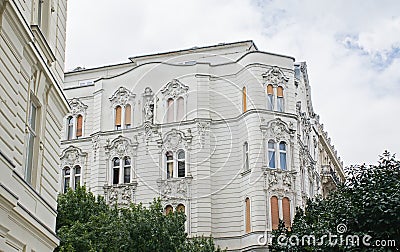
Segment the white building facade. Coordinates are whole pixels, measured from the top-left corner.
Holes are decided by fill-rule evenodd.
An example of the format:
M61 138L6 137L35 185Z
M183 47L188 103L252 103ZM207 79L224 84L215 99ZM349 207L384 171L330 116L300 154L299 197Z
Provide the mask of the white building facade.
M22 1L6 0L0 0L0 186L0 251L52 251L59 244L59 240L55 233L57 206L56 202L61 176L59 168L60 164L60 139L63 128L63 119L68 111L68 102L62 92L62 85L64 77L64 67L66 4L66 0L26 0Z
M283 219L288 226L293 219L296 206L304 206L307 198L320 194L328 194L344 177L341 163L312 106L310 89L305 63L295 63L294 58L260 51L252 41L239 42L129 58L130 62L117 65L73 71L65 74L64 90L71 107L71 113L65 117L60 170L62 181L59 190L64 191L69 187L85 184L95 194L104 195L109 204L150 203L156 196L161 198L166 212L173 211L184 211L187 216L186 228L189 235L213 235L217 244L232 251L253 250L266 250L265 246L259 244L259 236L277 227L278 219Z

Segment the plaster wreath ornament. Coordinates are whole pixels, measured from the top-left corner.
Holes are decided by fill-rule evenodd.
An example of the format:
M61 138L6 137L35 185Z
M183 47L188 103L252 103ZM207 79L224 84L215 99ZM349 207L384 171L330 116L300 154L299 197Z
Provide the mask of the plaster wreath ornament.
M176 99L178 97L186 94L189 88L189 87L183 84L178 80L176 79L174 79L168 83L167 84L161 91L161 92L165 97L170 98Z
M285 76L285 75L281 69L279 67L275 66L274 66L266 73L262 75L265 81L265 84L275 84L273 85L285 84L288 82L289 78Z
M133 100L135 98L135 94L134 94L129 90L127 88L120 86L109 99L112 103L114 106L121 105L123 106L126 105L129 100Z

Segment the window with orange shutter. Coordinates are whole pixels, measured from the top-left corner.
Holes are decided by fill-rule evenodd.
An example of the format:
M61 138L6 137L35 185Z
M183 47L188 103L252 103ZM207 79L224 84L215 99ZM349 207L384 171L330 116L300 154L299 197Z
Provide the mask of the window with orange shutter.
M248 198L246 198L245 203L246 208L245 213L246 229L246 233L252 232L251 231L251 224L250 220L251 222L250 213L251 215L250 209L251 211L250 206L250 199Z
M125 107L125 128L131 128L131 111L132 113L131 109L131 105L127 104Z
M121 120L122 110L121 106L117 106L115 110L115 128L118 129L116 130L121 129Z
M278 202L278 198L276 196L272 196L270 201L271 207L271 218L272 228L273 230L278 229L279 221L279 213Z
M82 115L78 115L77 120L77 126L76 133L76 137L81 137L82 135L83 120L83 116Z
M242 100L243 109L243 113L247 111L247 94L246 87L243 87L242 92L242 96L243 102Z
M285 226L286 228L290 228L291 224L290 211L290 202L288 198L286 197L285 196L282 200L283 216L283 221L285 222Z
M165 208L165 212L167 215L171 213L173 213L173 207L171 205L167 205Z

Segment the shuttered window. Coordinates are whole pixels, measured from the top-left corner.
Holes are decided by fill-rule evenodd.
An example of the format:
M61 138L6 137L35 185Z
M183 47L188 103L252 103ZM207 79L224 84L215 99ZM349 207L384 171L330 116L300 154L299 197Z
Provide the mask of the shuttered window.
M272 96L273 92L273 86L272 85L268 85L267 88L267 92L268 96L270 93Z
M288 198L286 197L285 196L282 200L283 216L283 220L285 223L286 228L289 228L291 226L290 209L290 202Z
M176 209L178 212L182 212L185 213L185 206L183 204L179 204Z
M269 110L273 110L273 100L274 102L273 97L273 87L272 85L268 85L267 88L267 109Z
M125 127L127 128L131 128L131 115L132 117L131 112L132 112L131 109L131 104L130 106L129 104L125 106Z
M167 205L165 208L165 212L167 215L171 213L173 213L173 207L171 205Z
M121 106L117 106L115 110L115 128L117 129L121 129L121 120L122 110Z
M278 87L277 92L277 109L279 112L283 112L284 110L284 106L283 93L283 89L282 87Z
M271 218L272 228L273 230L278 229L279 221L279 215L278 202L278 198L276 196L272 196L270 201L271 207Z
M81 137L82 135L83 120L83 116L82 115L78 115L77 118L77 122L76 137Z
M243 112L246 112L247 110L247 94L246 87L243 87L242 92L242 100Z
M246 230L246 234L247 233L251 232L251 224L250 213L251 215L250 209L251 211L250 206L250 199L248 198L246 198L245 203L245 208L246 206L245 213Z
M277 89L277 97L283 97L283 89L280 85Z

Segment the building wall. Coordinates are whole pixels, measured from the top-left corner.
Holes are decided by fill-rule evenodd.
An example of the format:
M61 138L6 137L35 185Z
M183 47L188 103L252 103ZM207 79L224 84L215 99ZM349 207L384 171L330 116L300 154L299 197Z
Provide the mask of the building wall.
M56 208L56 200L59 189L60 173L59 169L60 139L63 126L63 119L68 110L68 104L62 92L61 86L63 79L65 40L66 0L44 1L41 5L42 17L39 22L38 15L39 1L12 1L0 0L0 173L0 251L53 251L60 241L55 234ZM32 102L37 108L35 125L30 123ZM31 149L28 141L31 130L33 130L34 140ZM28 152L32 155L32 164L28 164ZM31 171L31 177L27 171ZM29 126L34 125L35 129Z
M104 195L109 203L126 204L130 202L149 204L155 197L161 197L164 205L176 208L179 204L183 204L188 217L187 228L189 235L207 235L212 234L218 244L231 250L266 249L258 244L258 237L272 229L270 200L272 196L278 197L280 217L283 217L283 197L290 199L290 217L294 217L295 206L304 206L307 198L323 193L320 151L327 151L335 162L332 166L341 173L342 167L330 144L323 144L325 136L312 107L305 63L297 64L293 58L259 51L251 41L233 44L131 58L132 63L67 73L64 90L73 111L66 117L60 172L66 167L81 167L83 171L79 181L87 186L96 194ZM186 177L166 178L166 151L176 153L180 148L186 151ZM113 185L112 160L117 156L122 158L128 156L132 158L132 177L129 183ZM287 170L269 168L268 159L268 140L286 143ZM279 85L284 88L284 112L267 109L266 88L268 84ZM115 130L115 106L128 103L133 107L133 126L128 129ZM182 120L167 122L167 98L185 97L185 114ZM67 118L83 115L83 136L67 140ZM248 197L250 204L250 226L246 229L246 209L245 202ZM151 116L145 113L148 100L154 102L154 110ZM249 170L245 165L244 145L248 142ZM243 87L246 87L247 111L243 110ZM80 85L86 80L92 80L91 84ZM206 60L202 55L211 55ZM279 157L277 148L275 154Z

